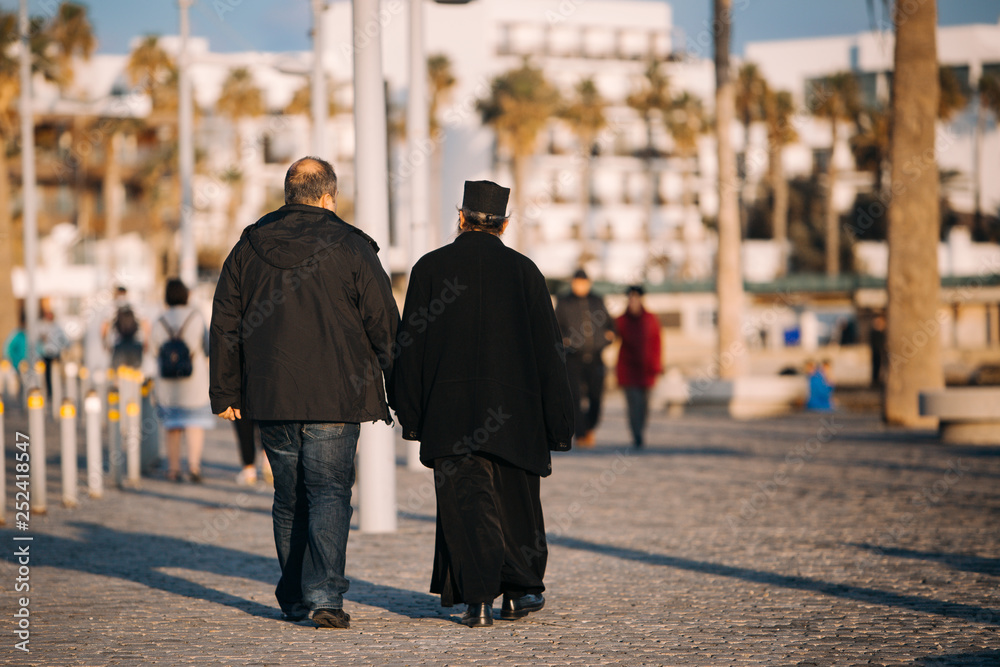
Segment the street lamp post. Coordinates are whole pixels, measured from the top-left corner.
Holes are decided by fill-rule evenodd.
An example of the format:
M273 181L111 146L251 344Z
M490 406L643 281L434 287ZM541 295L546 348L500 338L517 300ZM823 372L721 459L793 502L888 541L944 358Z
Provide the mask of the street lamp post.
M311 0L313 13L313 42L314 50L311 89L312 141L312 151L315 156L323 157L327 148L326 133L328 98L326 79L322 56L325 46L323 18L326 7L324 0Z
M389 234L387 136L381 50L381 24L379 20L379 0L353 0L354 83L355 101L354 119L356 144L355 157L356 220L381 248L380 260L388 273ZM383 423L364 425L358 449L360 525L362 532L376 533L395 532L397 523L395 492L395 440L393 430ZM377 26L372 37L372 26Z
M39 304L36 285L38 243L34 130L31 82L32 70L30 40L30 25L27 0L20 0L19 26L21 51L20 56L20 106L21 126L24 260L27 285L25 299L27 351L30 377L34 371L37 354Z
M193 0L178 0L180 13L180 51L178 59L179 79L179 117L178 122L179 144L179 170L181 187L180 236L180 277L185 284L193 288L197 281L197 263L193 229L193 187L192 183L194 167L193 118L192 97L190 81L189 34L189 10Z

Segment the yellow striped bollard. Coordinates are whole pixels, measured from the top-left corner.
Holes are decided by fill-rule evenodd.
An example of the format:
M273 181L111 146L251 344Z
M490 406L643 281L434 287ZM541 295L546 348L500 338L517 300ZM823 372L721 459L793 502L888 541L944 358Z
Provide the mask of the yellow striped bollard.
M27 400L29 424L29 459L30 509L32 513L42 515L47 512L46 473L45 411L45 399L40 389L33 389L29 391Z
M69 399L65 399L60 407L61 453L62 503L64 507L71 508L76 507L78 502L77 441L77 420L76 407Z

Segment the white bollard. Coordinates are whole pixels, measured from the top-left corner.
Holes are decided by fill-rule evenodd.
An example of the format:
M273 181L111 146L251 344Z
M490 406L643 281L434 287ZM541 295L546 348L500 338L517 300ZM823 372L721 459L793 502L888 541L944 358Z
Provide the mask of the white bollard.
M80 388L79 375L80 367L74 362L67 362L64 366L65 388L65 398L71 402L75 408L80 409Z
M360 528L363 533L380 533L395 532L397 528L397 518L395 484L395 436L392 428L381 422L363 425L358 447L358 472Z
M44 394L38 389L33 389L29 392L27 401L29 424L29 456L30 470L29 474L30 494L30 509L33 514L43 515L47 512L46 475L45 409Z
M133 488L139 485L141 473L140 448L140 425L141 421L139 403L135 400L135 396L131 395L128 400L125 411L125 417L123 421L123 436L127 466L127 484ZM134 387L130 387L130 394L133 394Z
M62 365L58 360L52 360L50 374L51 378L51 391L50 389L52 416L54 420L59 420L64 397L64 387Z
M419 471L425 469L419 458L420 452L420 441L405 441L406 445L407 459L407 469L411 471Z
M88 489L90 498L100 498L103 494L103 464L101 434L101 415L102 407L100 399L96 391L90 389L84 402L84 410L86 417L86 448Z
M44 361L38 360L35 364L35 378L36 386L40 389L43 399L48 396L48 387L45 375L46 365Z
M77 437L77 422L76 407L69 399L65 399L60 409L61 449L62 497L62 503L64 507L71 508L76 507L78 502Z

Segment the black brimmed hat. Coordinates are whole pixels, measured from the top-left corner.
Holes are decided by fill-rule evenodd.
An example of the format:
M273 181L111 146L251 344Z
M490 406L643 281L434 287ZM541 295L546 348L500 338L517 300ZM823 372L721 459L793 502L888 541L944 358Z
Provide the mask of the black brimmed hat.
M484 180L482 181L465 181L463 202L461 207L464 209L502 218L506 217L506 211L510 190L493 182Z

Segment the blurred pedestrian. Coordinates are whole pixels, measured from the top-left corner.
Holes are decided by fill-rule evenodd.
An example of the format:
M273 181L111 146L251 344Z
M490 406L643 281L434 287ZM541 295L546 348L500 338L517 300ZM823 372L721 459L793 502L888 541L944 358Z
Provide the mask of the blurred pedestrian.
M56 320L55 315L47 299L43 299L40 305L41 317L39 323L39 345L41 357L45 364L45 379L47 391L47 398L52 399L52 386L53 376L52 369L55 362L60 361L64 350L69 347L70 341L64 330ZM60 380L57 374L54 379Z
M606 370L602 357L602 350L613 341L615 336L614 324L601 297L592 292L592 284L584 269L578 269L572 278L570 292L559 298L555 311L566 355L565 359L575 411L575 435L580 446L591 449L595 443L595 430L600 418ZM583 404L586 399L586 410Z
M207 328L203 317L198 310L188 305L189 290L181 280L174 278L167 281L165 293L166 310L153 324L151 334L151 347L156 353L159 380L155 385L158 408L166 433L166 449L168 465L167 478L179 482L183 480L180 466L182 437L186 438L190 481L197 483L202 481L201 463L204 439L204 429L214 427L215 419L208 402Z
M818 365L811 359L806 365L806 373L808 380L808 399L805 406L807 410L816 411L830 411L834 410L833 399L833 387L830 381L831 364L829 360L824 360Z
M140 319L139 315L130 301L126 287L119 285L115 289L114 313L111 319L106 322L102 328L102 337L111 353L110 367L114 370L122 366L138 369L142 368L142 362L146 344L151 334L148 323Z
M627 310L615 321L621 341L617 366L617 379L626 396L629 422L634 446L640 449L644 444L644 433L647 421L650 389L654 386L658 375L663 372L661 331L658 319L651 313L645 310L643 301L644 291L643 286L635 285L627 289Z
M21 375L25 370L24 365L28 361L28 345L26 329L26 316L23 304L22 303L19 312L19 323L18 327L11 331L6 340L4 346L4 356L11 364L14 369L18 374L20 381L26 380ZM36 346L37 357L41 357L41 351L40 346Z
M273 529L281 573L275 594L286 620L304 620L312 609L312 621L325 628L349 628L351 618L343 609L343 596L350 583L345 577L346 549L352 513L351 496L355 475L354 462L361 421L391 421L382 378L392 370L392 349L400 319L388 277L377 255L378 246L371 238L336 215L337 177L332 165L318 158L306 157L292 164L285 177L285 205L248 227L225 261L215 294L211 332L211 395L213 411L227 419L240 419L245 413L257 421L263 445L274 475Z
M877 315L873 320L871 330L869 336L871 372L871 386L880 387L884 384L884 369L886 366L885 361L887 356L886 343L886 322L885 317L881 315Z
M243 466L236 478L237 485L254 486L258 480L257 462L259 449L258 445L259 435L255 422L245 414L241 412L241 418L233 421L234 429L237 435L239 456ZM267 484L273 484L272 472L267 457L264 455L259 457L261 462L261 474Z
M573 432L572 399L560 350L560 334L545 280L530 259L506 247L500 237L508 223L506 208L510 190L489 181L466 182L459 217L460 233L454 242L422 257L412 268L398 341L399 355L390 387L390 399L407 440L420 440L420 461L435 471L437 526L431 592L441 595L441 606L468 605L460 622L470 627L493 625L493 599L503 596L500 618L512 620L542 609L547 550L540 497L540 479L552 472L550 450L568 450Z

